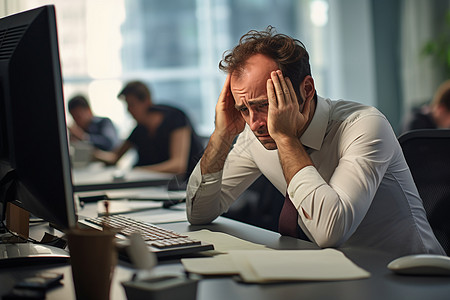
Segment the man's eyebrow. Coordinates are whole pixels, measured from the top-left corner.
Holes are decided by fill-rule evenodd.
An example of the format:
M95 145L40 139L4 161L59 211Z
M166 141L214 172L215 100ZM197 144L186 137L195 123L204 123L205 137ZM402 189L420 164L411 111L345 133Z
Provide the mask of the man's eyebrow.
M251 106L263 104L268 102L268 99L256 99L254 100L249 100L248 103ZM241 110L243 108L247 106L244 104L240 104L242 105L235 105L235 107L237 110Z
M264 98L262 99L257 99L248 101L249 105L256 105L263 104L268 102L268 99Z
M240 110L244 108L245 107L247 107L243 104L239 105L235 104L235 109L239 111Z

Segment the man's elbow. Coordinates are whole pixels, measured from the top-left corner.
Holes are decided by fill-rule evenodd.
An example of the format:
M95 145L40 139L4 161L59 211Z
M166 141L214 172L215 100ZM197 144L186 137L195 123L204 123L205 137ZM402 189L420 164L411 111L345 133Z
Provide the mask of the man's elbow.
M205 225L209 224L215 220L218 216L217 214L216 214L201 212L195 209L191 206L192 200L186 199L187 210L186 211L187 221L192 225Z
M187 214L187 218L188 222L192 225L205 225L210 224L213 220L214 222L215 218L211 218L199 217L192 216L192 214Z
M341 225L336 224L330 228L320 230L316 230L312 235L315 243L321 248L336 248L340 246L345 242L346 238L346 231L344 230L345 226L341 224Z
M342 244L341 239L338 239L334 237L325 237L321 236L319 237L315 237L315 243L321 248L336 248L340 246Z

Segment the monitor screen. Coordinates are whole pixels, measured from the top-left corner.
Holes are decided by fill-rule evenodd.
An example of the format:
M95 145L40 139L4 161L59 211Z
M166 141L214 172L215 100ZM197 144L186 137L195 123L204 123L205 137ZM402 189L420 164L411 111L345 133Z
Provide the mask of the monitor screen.
M55 13L54 6L46 6L9 16L0 19L0 112L0 196L3 203L9 201L28 211L33 215L64 229L76 226L76 216L73 195L62 84Z

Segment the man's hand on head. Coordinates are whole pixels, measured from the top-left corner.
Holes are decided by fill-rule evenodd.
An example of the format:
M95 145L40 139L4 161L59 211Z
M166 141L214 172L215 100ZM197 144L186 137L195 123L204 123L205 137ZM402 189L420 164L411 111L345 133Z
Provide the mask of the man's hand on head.
M228 137L232 139L244 130L245 122L240 113L235 109L235 103L230 87L231 76L232 75L228 74L224 85L220 95L216 106L215 127L215 131L220 135L224 137Z
M211 174L222 170L229 151L235 137L244 130L245 122L240 113L235 107L235 103L230 86L231 76L230 73L227 77L216 106L215 129L211 136L202 158L200 165L202 174Z
M267 80L267 93L269 102L268 119L268 129L270 134L275 141L287 138L300 138L301 134L305 131L309 122L310 114L310 99L306 100L301 111L295 91L289 78L284 77L280 70L271 73L271 78Z

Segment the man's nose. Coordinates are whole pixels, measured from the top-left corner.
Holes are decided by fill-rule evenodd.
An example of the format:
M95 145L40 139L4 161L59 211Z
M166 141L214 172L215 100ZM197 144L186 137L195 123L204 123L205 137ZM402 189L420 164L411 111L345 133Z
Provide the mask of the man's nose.
M249 125L252 131L254 131L259 129L265 125L265 116L258 112L250 111Z

